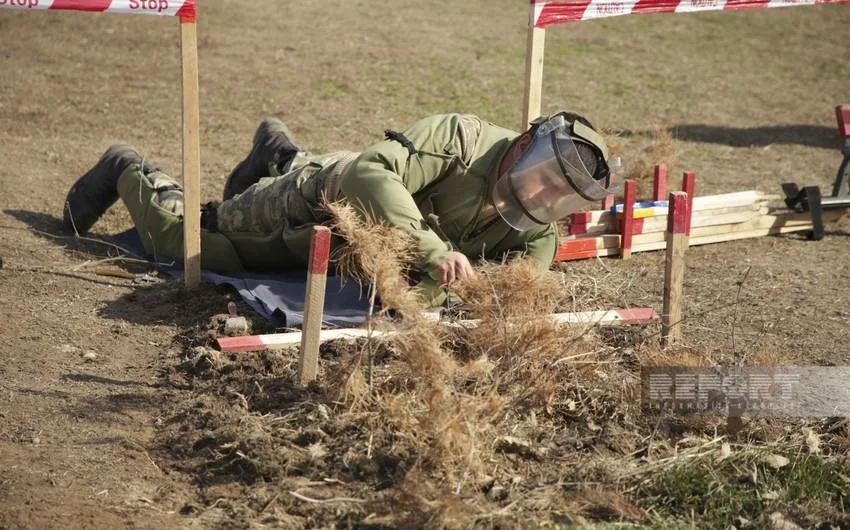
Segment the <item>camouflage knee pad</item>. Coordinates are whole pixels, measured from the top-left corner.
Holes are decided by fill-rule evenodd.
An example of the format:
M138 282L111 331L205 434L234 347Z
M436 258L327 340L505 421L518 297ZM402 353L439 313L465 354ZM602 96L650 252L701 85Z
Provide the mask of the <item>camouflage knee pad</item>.
M252 233L267 234L284 227L294 227L325 222L329 219L322 207L324 195L330 192L330 200L335 200L337 193L336 181L347 166L356 158L357 154L349 152L339 152L305 161L299 160L294 169L282 176L263 178L239 195L222 203L217 210L219 231L226 233Z

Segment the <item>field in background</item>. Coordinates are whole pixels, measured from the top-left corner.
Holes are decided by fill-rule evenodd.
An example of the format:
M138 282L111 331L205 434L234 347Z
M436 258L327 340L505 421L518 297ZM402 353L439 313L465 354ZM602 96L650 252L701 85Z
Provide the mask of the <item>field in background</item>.
M615 408L585 418L543 413L535 425L525 416L513 424L525 436L551 421L552 433L564 435L493 452L489 482L466 483L455 498L459 477L424 473L414 489L395 473L417 455L387 452L389 460L366 459L372 423L319 407L325 387L304 395L287 386L292 357L268 354L223 358L191 348L209 344L232 293L208 286L187 296L174 281L145 284L92 274L110 248L67 237L60 227L62 201L69 187L113 141L127 140L176 177L180 173L179 32L176 21L132 16L0 11L0 258L0 336L6 345L0 375L0 527L190 527L397 526L565 524L574 520L747 526L734 515L744 513L753 525L781 524L773 512L807 525L842 521L848 440L847 424L751 422L733 437L721 439L726 420L654 428L620 410L615 394L604 395ZM849 6L838 5L743 12L632 16L550 28L547 32L543 110L576 109L614 137L626 161L652 158L660 141L673 145L663 155L673 174L695 170L698 195L752 189L778 193L782 181L830 186L840 159L832 107L850 101L850 57L845 53ZM527 4L517 0L409 3L363 1L293 2L204 1L199 16L202 188L205 200L219 198L228 171L247 152L256 123L269 114L286 120L302 147L312 150L359 149L427 114L470 111L502 125L519 127L522 101ZM801 364L845 364L850 271L847 265L849 222L843 221L820 243L789 236L719 244L689 250L685 289L685 347L695 357L728 363L763 358ZM564 309L660 306L663 255L647 252L628 261L594 260L559 267L571 297ZM638 351L652 351L657 328L603 334L592 337L600 374L627 367ZM115 233L130 226L126 212L114 207L94 229L97 234ZM288 491L309 491L309 496L378 499L384 504L313 503L292 497ZM615 471L633 465L653 470L639 480L623 480ZM342 366L352 352L341 347L324 352L330 367ZM685 467L664 459L677 452L696 455ZM780 467L764 454L789 455L795 464ZM406 449L410 441L383 439L388 447ZM806 427L823 439L815 452Z

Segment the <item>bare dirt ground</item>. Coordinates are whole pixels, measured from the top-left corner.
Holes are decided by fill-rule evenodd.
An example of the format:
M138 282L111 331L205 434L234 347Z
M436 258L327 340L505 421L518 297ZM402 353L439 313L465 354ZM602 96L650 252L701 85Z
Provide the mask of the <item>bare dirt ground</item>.
M573 482L606 483L604 472L581 469L595 455L632 455L646 432L610 431L605 444L562 439L554 460L496 457L485 509L461 495L436 516L424 508L430 499L450 497L456 486L432 477L412 485L406 471L417 466L415 455L394 452L403 442L366 459L367 422L328 419L319 390L301 391L291 387L292 355L263 353L229 358L205 357L192 347L209 345L232 292L207 285L189 294L168 278L146 283L94 273L115 253L108 245L76 239L61 229L61 207L68 188L115 140L129 141L177 177L180 170L179 26L175 20L153 17L0 11L0 338L0 528L352 527L377 528L463 525L519 527L576 520L658 522L632 490L576 490ZM676 149L671 174L695 169L698 194L756 189L778 193L782 181L830 186L840 160L832 107L848 102L847 5L738 12L627 17L552 28L548 33L543 110L572 107L618 136L624 157L639 157L660 131L670 131ZM436 112L472 112L517 128L522 98L526 3L503 0L390 4L372 1L287 2L222 0L203 3L199 23L203 196L217 199L229 169L246 153L257 121L270 114L284 118L304 147L316 151L362 147L418 118ZM796 364L845 365L850 359L845 334L850 310L850 269L847 265L850 221L836 223L822 242L810 242L796 236L762 238L695 248L687 254L685 343L690 350L717 362L733 362L761 355ZM661 309L662 253L637 253L631 261L591 260L560 267L585 308L652 306ZM603 344L623 354L657 340L655 327L601 338ZM840 494L830 510L791 513L803 525L848 525ZM95 226L95 234L113 234L130 226L128 214L115 207ZM310 497L376 499L392 508L354 502L315 504L288 494L294 490ZM753 427L739 441L779 439L769 428ZM123 270L151 272L150 265L119 262ZM324 352L331 366L346 355L342 349ZM338 440L362 441L355 457ZM467 510L477 516L445 518ZM700 525L692 513L683 525Z

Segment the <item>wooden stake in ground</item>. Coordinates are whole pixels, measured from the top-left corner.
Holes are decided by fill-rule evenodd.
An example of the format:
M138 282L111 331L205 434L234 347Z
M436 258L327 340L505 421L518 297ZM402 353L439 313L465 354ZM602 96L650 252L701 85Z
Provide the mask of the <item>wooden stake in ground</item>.
M691 220L692 216L695 192L695 172L691 171L687 171L683 173L682 186L682 191L687 194L688 208L688 217L687 222L686 235L690 236L692 224Z
M329 228L322 226L314 226L311 238L308 263L309 263L302 330L301 343L298 371L298 384L302 386L316 379L318 370L318 360L321 329L330 250L331 232Z
M527 129L531 121L540 116L541 105L545 34L545 29L534 27L533 21L534 3L530 4L531 15L530 19L531 23L527 33L527 47L524 100L523 105L523 122L520 127L521 131Z
M653 191L653 201L664 201L666 190L666 166L663 164L656 165L654 170Z
M667 239L667 248L663 297L662 324L662 345L666 347L681 340L682 289L685 266L685 252L688 246L688 237L687 233L689 216L688 197L685 192L672 192L669 196L669 205Z
M624 200L621 227L621 259L631 259L632 239L634 220L634 205L636 198L636 182L631 179L625 181Z
M199 131L199 91L197 41L197 26L194 17L181 19L182 76L183 166L183 184L186 209L184 216L184 285L189 288L197 287L200 282L201 261L200 248L200 212L198 206L201 202L200 197L200 154Z

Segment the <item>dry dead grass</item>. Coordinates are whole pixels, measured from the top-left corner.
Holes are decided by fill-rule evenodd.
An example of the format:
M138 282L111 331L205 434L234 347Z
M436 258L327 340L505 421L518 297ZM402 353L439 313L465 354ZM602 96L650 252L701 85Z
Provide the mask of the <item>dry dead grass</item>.
M609 413L613 405L635 394L631 385L610 376L610 370L618 370L618 362L607 349L596 350L581 330L562 328L546 316L562 305L568 293L559 274L540 270L529 260L482 266L476 278L459 284L454 288L464 300L470 316L481 321L473 330L455 329L450 337L445 326L436 325L421 316L426 308L404 280L411 258L406 236L386 226L366 224L350 206L332 203L329 207L336 220L334 228L348 243L338 258L341 268L356 277L374 280L383 315L402 315L391 324L396 330L388 345L398 359L375 368L371 390L366 381L368 346L347 363L341 386L327 390L352 411L373 411L383 424L379 428L422 449L418 465L425 470L438 470L460 492L464 484L481 477L494 450L536 455L530 443L520 438L505 441L501 427L531 415L534 424L527 435L535 439L534 429L568 417L595 426L609 420L598 416ZM605 375L597 369L598 363L608 364Z
M651 126L639 137L633 138L627 150L623 144L623 140L614 135L609 135L610 148L613 156L623 156L623 179L634 179L637 184L637 198L642 199L650 198L652 194L652 185L656 166L662 164L666 167L668 178L675 174L679 148L671 133L666 129L660 126Z

